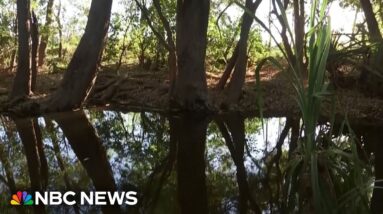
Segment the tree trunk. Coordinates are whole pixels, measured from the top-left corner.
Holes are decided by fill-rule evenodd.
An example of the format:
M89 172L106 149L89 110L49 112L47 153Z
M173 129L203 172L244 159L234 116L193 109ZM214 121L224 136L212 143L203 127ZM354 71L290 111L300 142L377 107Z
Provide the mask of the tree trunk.
M238 42L235 48L233 54L227 63L223 74L222 75L216 87L219 90L223 90L228 80L229 79L233 69L236 63L238 56L239 45L238 44L240 42Z
M177 58L176 51L174 50L170 51L169 50L168 57L169 76L169 83L170 81L169 92L169 93L171 97L174 93L175 83L178 69L177 62Z
M31 63L31 70L32 74L31 81L31 91L35 93L37 80L38 69L37 58L37 54L39 43L39 35L38 20L34 12L32 11L31 33L32 44Z
M370 0L360 0L361 5L364 12L369 32L369 40L373 43L377 44L377 50L370 56L369 61L370 59L369 65L371 69L375 70L375 73L367 69L362 69L362 71L359 79L362 92L369 96L379 96L383 97L383 68L382 70L383 62L383 40L382 36L380 32L379 25L375 16Z
M382 129L382 125L377 127L366 127L366 131L362 133L364 137L364 141L374 148L373 150L374 156L374 171L375 177L374 186L371 199L371 213L375 214L376 213L383 213L383 204L381 203L383 199L383 190L380 188L383 184L382 180L383 178L383 167L382 163L383 159L383 145L381 144L381 140L383 136Z
M49 109L55 111L71 110L80 107L84 102L88 96L90 91L94 84L97 74L97 65L101 57L101 55L108 29L112 4L112 0L93 0L91 4L87 25L83 36L68 66L67 70L57 91L50 97Z
M172 96L174 92L175 81L176 79L178 69L177 62L177 56L175 43L173 39L173 35L169 22L164 15L161 8L159 0L154 0L153 3L154 5L166 32L166 36L167 36L166 40L168 48L168 59L169 79L170 83L169 92L170 96Z
M379 29L379 25L375 16L370 0L360 0L360 2L362 9L363 9L366 20L370 38L371 42L375 42L378 43L382 41L382 36Z
M206 108L207 100L207 86L205 70L205 60L207 40L207 30L210 4L210 0L177 0L176 48L178 71L174 88L174 94L171 101L174 104L184 109L194 110L200 108Z
M52 21L53 8L54 0L48 0L47 6L46 19L45 25L44 27L44 31L42 34L41 41L38 52L39 54L38 62L38 66L42 66L44 63L46 54L46 50L50 33L50 29Z
M251 26L253 22L253 17L248 13L254 14L256 10L261 2L261 0L259 0L253 3L252 0L246 0L246 8L248 8L249 12L245 12L243 16L240 37L238 44L238 54L234 70L232 77L228 86L228 103L236 103L238 102L242 92L242 88L244 84L245 80L246 73L247 67L247 53L248 39Z
M294 10L294 25L295 35L296 55L297 62L296 63L297 69L303 77L307 77L306 72L307 74L304 64L304 47L305 23L304 4L304 0L294 0L293 4Z
M62 25L60 15L61 17L61 10L62 4L61 0L59 0L59 4L57 13L56 18L57 26L58 24L59 39L58 56L60 60L63 56L62 55L62 48L63 50L62 41L63 34L62 31L62 27L63 29Z
M18 23L17 19L18 21L17 16L14 22L14 27L13 29L15 38L14 39L14 47L12 51L9 67L10 67L10 71L12 72L14 67L17 51L16 46L17 48L18 40L18 29L17 25L18 27L17 21Z
M295 65L295 58L292 47L290 44L289 37L288 39L287 32L287 27L285 22L282 16L283 15L275 13L276 17L281 26L281 30L280 34L282 41L283 46L286 52L286 56L290 63ZM289 0L285 0L283 3L284 10L287 10L288 6L290 2ZM275 11L279 11L279 5L278 7L275 1L272 1L273 9Z
M122 64L123 56L124 58L127 49L131 44L132 43L126 44L126 42L127 36L130 25L130 22L129 22L124 31L123 39L123 43L121 48L121 52L120 53L118 62L116 67L116 71L118 72Z
M216 87L216 89L220 90L224 89L226 84L232 73L232 71L236 65L238 58L239 54L239 50L241 46L245 42L247 43L250 28L253 22L253 19L248 13L254 14L256 9L260 3L262 1L256 1L254 4L251 0L247 0L245 5L248 10L243 13L242 18L241 30L240 34L240 38L233 52L233 54L227 63L224 72L221 77ZM244 50L246 55L247 50ZM245 36L246 38L243 37Z
M31 94L31 81L30 58L30 49L29 45L30 37L30 0L17 0L18 37L18 57L17 70L10 96L11 99L19 97L27 96Z
M379 5L379 11L378 9L379 13L378 11L380 18L380 20L383 21L383 1L377 1Z
M383 199L383 189L381 188L383 184L383 145L380 140L383 138L383 126L376 124L370 125L356 124L352 126L355 134L361 142L356 142L360 145L363 145L363 148L359 149L359 156L361 160L365 160L369 164L371 160L371 155L373 155L374 169L374 185L370 202L370 213L375 214L379 214L383 213L383 204L381 203Z

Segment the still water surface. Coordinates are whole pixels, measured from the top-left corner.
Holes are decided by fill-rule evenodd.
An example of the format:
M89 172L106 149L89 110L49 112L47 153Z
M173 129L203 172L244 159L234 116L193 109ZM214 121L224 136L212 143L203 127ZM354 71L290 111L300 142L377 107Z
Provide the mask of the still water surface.
M194 114L168 116L149 112L120 112L101 110L87 110L68 113L55 114L39 118L17 119L1 116L0 131L0 209L5 212L50 213L167 213L253 213L260 209L264 213L275 213L288 212L285 204L284 171L300 137L299 120L288 118L266 118L262 121L258 118L247 118L237 113L212 117ZM35 206L21 209L9 206L10 196L18 190L37 191L136 191L138 195L138 204L134 206L67 206ZM360 157L370 163L375 172L370 174L371 180L383 178L383 168L378 166L383 160L383 146L378 143L382 138L382 127L357 125L354 131L361 138ZM382 194L371 181L370 196L370 206L380 210ZM318 131L329 129L327 124L318 127ZM347 135L341 134L337 137L347 139ZM298 203L293 209L300 210Z

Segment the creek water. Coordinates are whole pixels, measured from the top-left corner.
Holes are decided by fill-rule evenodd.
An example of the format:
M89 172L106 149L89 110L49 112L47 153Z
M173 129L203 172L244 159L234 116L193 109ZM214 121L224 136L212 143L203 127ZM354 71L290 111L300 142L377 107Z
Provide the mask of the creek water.
M260 209L264 213L280 213L287 210L285 200L287 192L283 186L286 182L284 170L288 165L290 158L295 155L294 151L301 134L299 130L300 121L292 118L247 118L237 113L208 117L198 114L168 115L146 112L120 112L104 110L87 110L56 114L35 118L16 119L1 115L0 132L0 210L7 212L48 213L173 213L253 213ZM18 191L61 191L85 192L96 191L137 191L138 204L132 206L124 205L118 206L64 205L26 206L22 208L9 205L12 194ZM352 125L354 134L359 140L358 155L371 169L371 173L366 173L371 179L368 202L372 209L381 210L383 194L378 188L374 188L383 177L383 168L381 164L383 160L382 127L363 125ZM349 137L345 130L341 134L338 127L331 127L341 147L347 152L348 147L342 145ZM318 133L331 128L328 124L318 126ZM343 188L354 188L345 183Z

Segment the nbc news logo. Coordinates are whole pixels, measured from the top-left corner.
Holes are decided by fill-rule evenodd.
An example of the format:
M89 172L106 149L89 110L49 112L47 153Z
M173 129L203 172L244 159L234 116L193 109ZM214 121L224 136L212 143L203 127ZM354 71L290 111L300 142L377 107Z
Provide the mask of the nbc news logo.
M82 205L113 205L117 204L120 205L124 204L129 205L135 205L138 203L137 192L132 191L126 192L118 192L96 191L87 193L85 192L80 192L79 202L75 200L76 192L70 191L63 193L57 191L43 192L45 193L35 192L33 199L31 194L29 194L25 191L19 191L11 196L10 204L15 206L22 205L37 205L41 204L46 205L62 205L60 204L73 205L77 204Z

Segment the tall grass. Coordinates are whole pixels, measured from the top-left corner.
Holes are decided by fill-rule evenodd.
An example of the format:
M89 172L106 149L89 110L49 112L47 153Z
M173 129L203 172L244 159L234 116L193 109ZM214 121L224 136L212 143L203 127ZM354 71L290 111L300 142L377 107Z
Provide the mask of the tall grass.
M291 192L297 191L302 196L303 192L299 189L299 185L305 185L306 181L311 189L311 193L307 196L311 199L306 201L299 198L302 209L307 210L313 209L318 213L337 213L341 212L354 213L367 212L368 208L368 197L369 185L371 182L364 171L364 164L359 160L356 148L356 142L351 128L346 119L345 123L348 129L349 137L347 143L351 151L346 153L333 141L331 132L327 133L327 140L330 145L326 148L322 147L320 143L323 139L320 137L320 133L316 133L321 106L324 97L330 94L325 79L327 58L328 59L331 41L331 24L330 19L326 14L328 0L311 0L311 12L308 19L309 23L306 35L308 42L306 46L307 52L307 83L302 75L305 71L300 70L300 66L296 66L299 62L297 57L295 62L289 62L290 71L293 77L292 82L295 89L303 123L304 135L299 145L298 154L291 162L289 176L286 180L290 181L289 190ZM280 0L277 0L278 5L284 21L293 42L291 30L288 22L286 13ZM349 188L340 190L339 187L347 184ZM350 206L357 204L357 208L349 210ZM297 54L295 43L292 48ZM348 166L346 172L344 166Z
M325 96L330 94L325 79L327 58L328 59L331 41L331 27L330 19L326 14L328 0L311 0L311 7L306 34L307 42L304 47L307 51L307 80L302 74L306 72L299 66L299 57L291 61L270 31L255 15L254 18L265 30L269 32L290 66L286 69L290 72L291 81L296 93L296 100L300 110L303 123L303 135L299 142L296 154L290 162L286 173L285 186L285 209L292 211L323 213L355 213L368 212L368 202L371 180L366 171L365 165L359 160L356 148L355 137L346 119L341 129L348 128L349 137L346 143L351 152L345 152L332 137L332 130L325 134L325 139L317 132L318 121L320 114L321 104ZM291 42L291 47L297 57L297 50L286 12L281 0L275 0L286 29ZM282 67L277 61L269 57L260 61L256 70L256 89L260 93L260 85L259 72L267 60L276 66ZM324 139L330 143L325 149L321 143ZM258 98L261 113L262 97L259 93ZM237 4L244 8L241 4L237 2Z
M292 82L297 94L297 100L302 116L304 131L304 139L301 143L303 155L303 169L308 171L311 183L310 183L315 210L328 213L331 211L333 197L328 197L321 187L320 175L318 170L319 160L318 146L315 138L316 134L315 132L320 111L321 103L324 95L327 94L327 86L324 81L326 69L326 64L329 52L331 41L331 36L330 19L324 15L327 4L327 0L322 0L320 8L319 17L316 15L318 0L313 0L312 3L311 13L309 19L309 27L308 32L309 44L307 48L308 54L308 71L307 88L304 84L305 81L301 75L304 71L299 70L299 66L293 66L298 64L298 57L296 63L290 62L290 68L294 77ZM279 4L282 13L285 18L285 12L281 4ZM291 32L287 19L284 19L289 31ZM291 170L297 170L297 168ZM296 50L294 45L294 50Z

